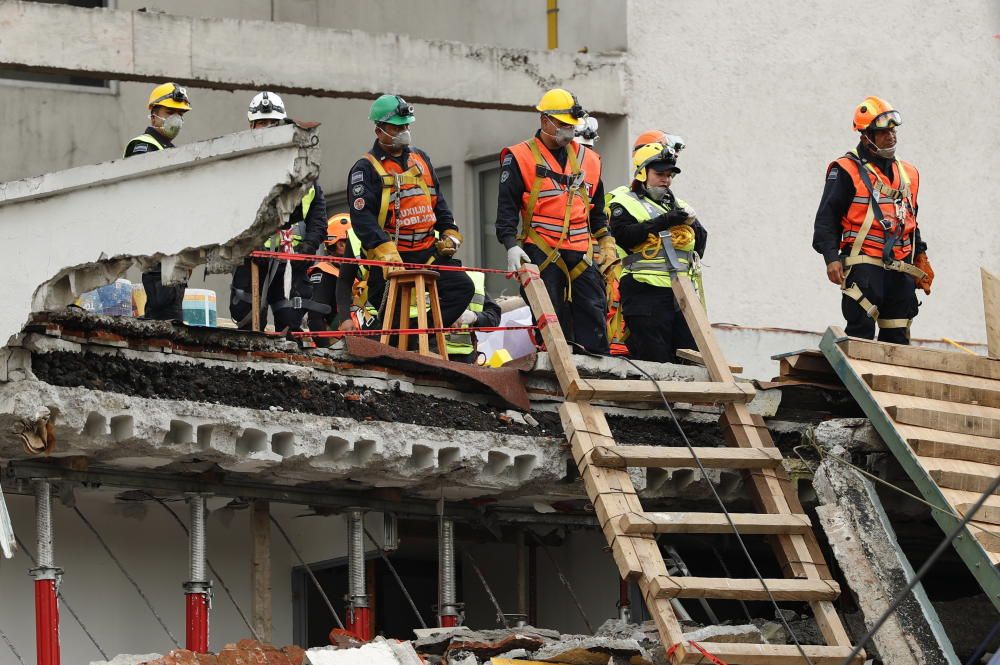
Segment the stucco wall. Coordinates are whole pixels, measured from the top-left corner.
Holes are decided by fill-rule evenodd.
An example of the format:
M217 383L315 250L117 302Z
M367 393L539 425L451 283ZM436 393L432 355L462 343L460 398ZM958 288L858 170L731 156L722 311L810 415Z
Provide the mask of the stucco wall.
M705 281L712 321L819 331L841 321L838 290L826 280L822 258L811 249L812 226L828 163L857 144L851 123L854 106L870 93L885 97L900 108L905 124L899 131L898 156L915 164L922 173L919 220L937 276L932 297L926 297L912 334L980 341L985 338L978 266L1000 267L1000 226L995 222L1000 193L994 175L1000 162L1000 119L995 110L1000 100L996 77L1000 67L1000 5L989 0L953 0L922 4L911 0L887 0L873 13L872 4L855 0L830 3L765 0L739 6L720 1L632 0L628 8L630 138L652 126L683 135L688 142L674 190L693 205L710 231Z

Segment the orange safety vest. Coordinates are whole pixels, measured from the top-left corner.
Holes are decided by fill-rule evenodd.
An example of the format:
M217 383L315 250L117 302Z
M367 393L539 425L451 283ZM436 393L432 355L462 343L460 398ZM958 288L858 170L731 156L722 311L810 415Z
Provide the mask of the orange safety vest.
M596 190L601 174L601 160L596 152L575 141L567 145L567 158L565 166L561 166L546 146L536 137L504 149L501 153L501 164L509 153L516 159L524 182L524 192L521 203L522 239L526 242L538 245L543 243L552 248L587 252L591 242L589 219L592 206L591 200Z
M438 199L431 167L418 151L409 151L406 171L395 161L388 157L381 161L369 152L365 154L382 180L382 193L378 216L378 225L388 233L401 253L425 250L435 244L434 228L437 220L435 210Z
M896 239L893 248L894 260L905 260L913 249L914 232L917 226L916 216L919 175L914 166L901 160L895 160L891 178L870 164L861 165L853 156L844 156L829 165L828 171L837 165L852 176L856 194L842 221L842 231L841 250L850 249L859 235L863 233L863 226L871 211L871 198L861 174L861 167L865 170L883 215L885 227L874 219L863 237L860 253L881 259L887 238Z

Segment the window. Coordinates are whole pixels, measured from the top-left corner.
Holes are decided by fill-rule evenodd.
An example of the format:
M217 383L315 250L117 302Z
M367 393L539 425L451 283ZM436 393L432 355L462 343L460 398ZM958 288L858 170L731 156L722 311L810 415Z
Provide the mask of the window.
M496 239L494 225L496 219L500 173L497 156L494 156L474 167L475 175L477 211L482 223L482 232L480 242L480 266L487 268L501 269L506 267L506 250ZM517 294L516 282L497 274L487 274L486 281L487 291L494 297Z
M71 73L54 74L32 71L26 71L0 67L0 83L25 87L53 87L68 88L93 92L116 92L111 80L75 75ZM103 8L115 6L117 0L27 0L49 4L56 4L84 8Z

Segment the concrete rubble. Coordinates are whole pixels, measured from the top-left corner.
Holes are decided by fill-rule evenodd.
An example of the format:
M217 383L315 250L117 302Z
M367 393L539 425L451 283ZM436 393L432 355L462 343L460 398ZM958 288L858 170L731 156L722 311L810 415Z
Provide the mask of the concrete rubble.
M886 610L915 574L906 557L902 552L874 486L858 472L828 456L817 470L813 484L820 502L817 514L849 588L864 616L866 630ZM960 662L936 612L919 583L873 638L873 649L884 662L902 665L952 665ZM839 458L849 457L848 449L837 445L828 452Z

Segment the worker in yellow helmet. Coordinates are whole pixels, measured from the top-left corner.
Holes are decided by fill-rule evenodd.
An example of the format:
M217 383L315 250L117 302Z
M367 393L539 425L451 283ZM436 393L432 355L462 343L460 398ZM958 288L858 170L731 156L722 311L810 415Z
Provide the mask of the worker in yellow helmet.
M122 156L126 158L174 147L172 142L177 136L183 124L183 116L192 108L185 89L172 82L168 82L155 87L149 96L147 105L149 124L144 133L137 136L127 143ZM142 273L142 282L146 297L144 319L183 321L183 301L186 283L180 282L170 285L163 285L160 264L156 264L152 270Z
M697 219L693 209L684 201L676 197L671 188L675 176L680 173L675 149L656 141L638 148L633 154L633 182L613 190L609 207L611 231L619 245L629 253L622 261L620 288L621 309L629 334L624 341L632 358L660 362L675 362L677 349L697 347L673 294L671 275L683 270L698 285L699 256L704 253L707 242L707 232Z
M917 196L920 183L919 173L913 165L896 157L896 129L901 123L900 113L884 99L872 96L865 99L855 109L853 127L861 135L857 147L827 166L826 183L814 224L813 248L825 258L827 279L842 289L842 312L846 320L845 332L851 336L873 339L878 326L878 341L909 345L909 327L919 309L915 289L920 287L929 295L933 275L917 223Z
M537 106L540 126L534 137L503 149L500 158L501 171L495 234L507 251L507 269L514 272L527 262L538 266L566 339L591 352L605 354L609 349L605 319L605 292L602 278L593 259L593 240L598 242L602 266L617 259L614 240L608 232L600 158L597 152L575 140L577 126L588 115L571 92L558 88L545 92Z

